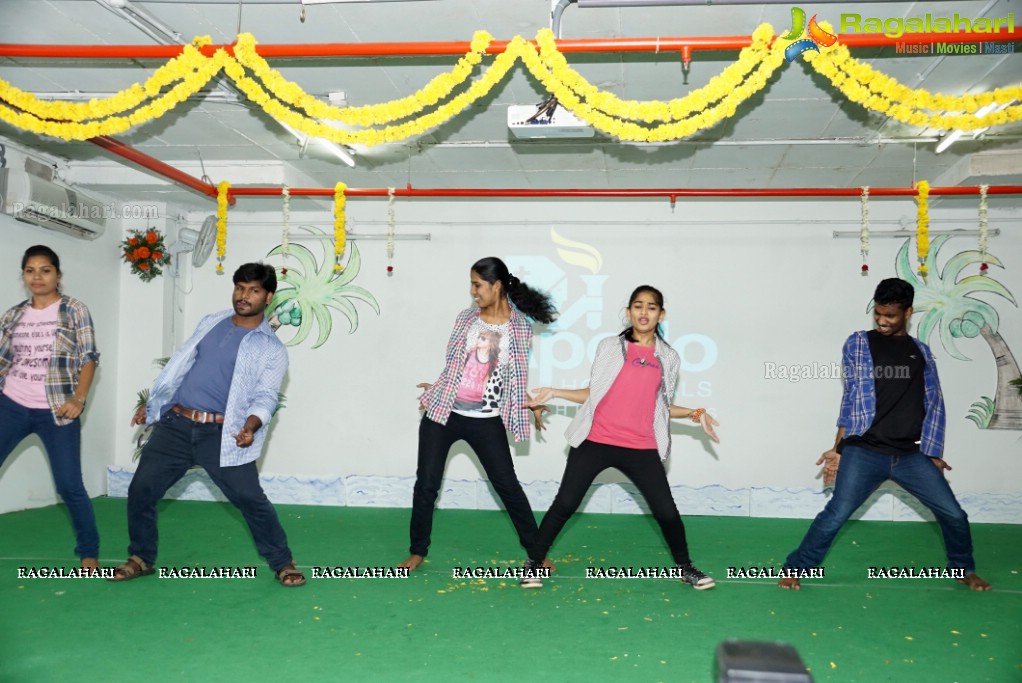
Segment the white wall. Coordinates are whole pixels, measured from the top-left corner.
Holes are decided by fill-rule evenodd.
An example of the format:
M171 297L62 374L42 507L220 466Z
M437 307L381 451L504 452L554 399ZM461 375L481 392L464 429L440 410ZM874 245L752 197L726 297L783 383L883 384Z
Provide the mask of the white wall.
M119 293L123 267L119 261L117 246L121 235L116 223L95 241L82 240L20 223L0 213L0 307L4 310L27 298L20 274L21 257L27 247L37 244L49 245L61 257L62 291L81 300L89 307L94 323L101 360L82 421L82 456L85 485L92 496L106 493L106 470L112 461L117 435L114 429L118 371L118 330L124 317L119 307ZM55 503L56 495L45 454L38 437L32 436L19 445L0 469L0 512L43 506Z
M666 201L476 202L397 201L398 233L430 233L430 241L397 241L394 276L387 277L384 242L359 241L363 268L353 283L369 290L380 302L380 316L358 300L359 330L350 336L343 316L333 313L333 333L321 348L311 349L316 330L305 343L290 349L291 369L286 383L287 407L278 414L261 467L264 476L299 477L322 483L352 477L402 483L396 501L414 474L418 419L416 382L433 381L441 368L450 327L457 312L468 305L468 268L480 256L500 255L523 280L556 292L566 327L535 339L530 382L574 386L587 382L590 350L600 335L618 333L628 294L637 284L652 283L665 293L669 340L678 343L685 362L677 404L707 407L720 418L722 445L714 446L685 423L677 424L669 480L693 489L757 491L782 500L788 491L819 491L817 456L833 443L840 390L839 379L770 380L766 364L824 366L840 361L840 347L849 332L872 325L866 309L878 280L894 274L894 257L905 240L878 237L904 219L914 227L915 206L910 200L875 200L871 206L873 233L870 277L860 277L858 240L832 238L832 230L859 230L859 204L855 201L680 201L673 211ZM948 410L947 458L955 468L949 479L960 496L1018 504L1022 496L1022 471L1016 431L980 430L963 416L980 396L993 396L996 372L989 348L981 339L960 340L959 346L973 361L951 359L935 334L930 341L940 367ZM177 282L183 322L173 333L178 343L203 314L229 306L230 274L243 261L261 259L280 241L279 208L252 214L243 199L231 212L226 276L215 276L212 263ZM516 469L524 482L559 480L564 465L566 416L558 415L542 439L516 446ZM141 332L121 326L122 370L133 386L152 371L146 364L159 353L157 330L170 333L161 316L143 306ZM989 247L1008 267L991 274L1013 292L1022 292L1022 244L1010 228L1020 215L993 198L990 224L1004 231ZM975 227L976 198L934 203L931 229ZM359 232L380 233L385 229L385 202L357 199L348 203L350 225ZM1001 297L979 294L1000 312L1002 335L1022 360L1022 312ZM476 481L484 476L474 458L459 443L446 471L448 480ZM120 418L110 427L117 442L115 467L130 469L131 432ZM295 200L292 225L314 220L329 232L330 208L306 214ZM143 301L143 284L125 281L121 305ZM952 239L940 259L975 247L976 237ZM752 501L739 514L782 514ZM790 513L802 517L819 509L815 502ZM563 238L589 247L557 245L552 229ZM580 265L579 255L592 260L599 253L599 268ZM129 397L118 394L119 418ZM319 244L303 242L321 259ZM138 349L125 349L129 336ZM974 264L962 276L979 272ZM128 393L126 378L118 390Z

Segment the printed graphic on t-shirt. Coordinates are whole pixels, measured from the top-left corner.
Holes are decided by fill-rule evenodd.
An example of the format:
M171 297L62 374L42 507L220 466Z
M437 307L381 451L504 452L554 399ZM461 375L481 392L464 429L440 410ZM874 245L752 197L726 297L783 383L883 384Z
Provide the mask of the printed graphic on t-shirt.
M12 335L11 348L14 356L10 374L23 381L35 383L45 381L57 328L57 320L55 319L36 322L19 321Z
M489 415L498 414L503 386L503 370L506 366L508 354L508 346L506 325L502 326L490 325L479 321L471 327L467 336L466 353L466 361L459 383L453 407L454 411Z

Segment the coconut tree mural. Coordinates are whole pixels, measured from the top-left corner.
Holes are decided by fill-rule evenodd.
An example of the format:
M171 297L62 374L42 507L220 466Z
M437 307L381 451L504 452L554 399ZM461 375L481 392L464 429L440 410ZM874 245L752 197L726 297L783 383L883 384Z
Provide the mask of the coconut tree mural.
M354 333L358 326L358 311L352 302L356 300L364 301L379 315L379 304L373 295L362 287L351 284L360 271L361 261L357 244L349 242L349 257L343 271L335 272L333 265L332 237L313 227L300 225L300 229L322 238L323 258L320 262L309 249L299 244L289 244L288 254L297 264L287 261L278 279L289 286L278 288L266 311L271 325L283 327L289 326L298 327L295 335L285 343L289 346L295 346L306 340L315 326L318 332L313 348L318 348L328 339L332 331L333 317L330 309L338 311L349 321L349 333ZM277 245L266 256L280 256L284 254L284 245Z
M968 417L980 428L999 429L1022 429L1022 398L1010 382L1022 375L1010 348L998 332L999 315L993 306L972 295L995 294L1017 306L1017 302L1009 290L993 277L980 275L960 277L962 270L969 265L981 263L984 259L980 252L973 250L960 252L949 258L942 269L937 268L938 255L950 236L944 235L933 239L926 263L929 275L925 281L919 278L910 255L910 240L906 241L897 255L896 270L899 277L911 283L915 289L914 311L924 315L917 328L917 337L926 343L935 329L945 350L953 357L960 360L970 360L956 345L955 339L982 337L990 347L997 366L997 383L994 398L984 396L971 407ZM988 252L984 261L990 266L1004 267L998 259Z

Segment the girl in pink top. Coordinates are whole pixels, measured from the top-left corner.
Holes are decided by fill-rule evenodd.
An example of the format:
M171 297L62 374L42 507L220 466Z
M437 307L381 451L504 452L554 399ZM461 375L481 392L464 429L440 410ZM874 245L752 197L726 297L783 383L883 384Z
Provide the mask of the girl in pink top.
M98 573L99 537L91 501L82 479L79 418L84 409L98 360L90 314L84 303L60 293L61 272L59 258L49 247L38 245L26 250L21 263L23 282L32 297L10 309L0 317L0 466L21 441L31 434L38 434L45 448L58 494L67 506L77 539L75 551L81 559L81 567L89 574Z
M691 409L672 405L680 363L678 355L662 337L659 324L665 316L662 293L645 284L632 292L627 310L630 326L617 337L607 338L598 345L588 388L576 390L545 388L534 389L530 406L537 407L556 397L582 404L566 433L571 449L558 493L540 525L535 542L529 550L522 587L535 588L542 586L539 569L558 533L577 510L594 479L604 470L613 466L626 475L642 493L667 542L676 566L670 573L700 591L714 587L715 581L695 567L689 555L684 525L671 494L664 466L671 449L669 418L687 417L700 424L711 440L718 441L713 427L718 423L702 409Z

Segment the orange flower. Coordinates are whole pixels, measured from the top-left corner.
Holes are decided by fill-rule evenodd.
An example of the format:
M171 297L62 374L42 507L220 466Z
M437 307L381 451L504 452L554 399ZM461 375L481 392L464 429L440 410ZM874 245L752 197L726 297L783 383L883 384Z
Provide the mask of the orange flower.
M129 245L133 246L137 246L138 244L138 239L133 237L128 240Z
M159 261L163 256L162 252L158 251L154 251L152 254L153 259L157 261Z
M146 236L146 240L148 244L153 244L159 239L154 231L149 231Z
M149 270L150 266L150 264L146 263L140 263L142 264L138 264L138 268L143 271L145 271Z
M147 246L142 246L137 249L138 257L144 259L149 257L151 252Z

